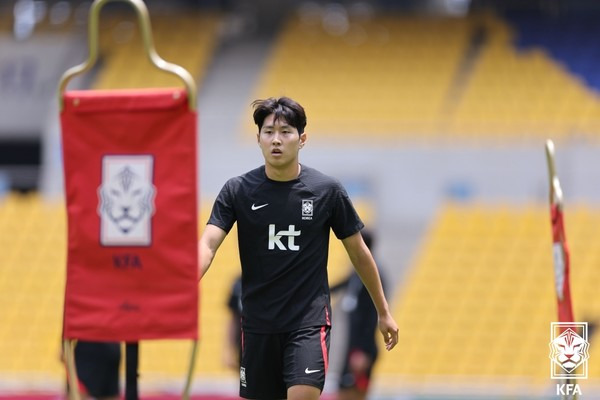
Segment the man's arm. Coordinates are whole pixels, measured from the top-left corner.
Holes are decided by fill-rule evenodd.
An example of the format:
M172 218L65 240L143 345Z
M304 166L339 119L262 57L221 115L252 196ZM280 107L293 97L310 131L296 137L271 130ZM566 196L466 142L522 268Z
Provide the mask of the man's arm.
M360 233L357 233L342 240L342 241L353 265L369 293L377 311L379 321L378 324L386 345L386 350L390 350L398 343L398 327L391 314L384 293L377 267L370 251L364 242Z
M203 233L199 241L198 252L199 250L199 279L203 279L202 278L209 268L219 247L221 245L227 234L223 229L211 224L207 224Z

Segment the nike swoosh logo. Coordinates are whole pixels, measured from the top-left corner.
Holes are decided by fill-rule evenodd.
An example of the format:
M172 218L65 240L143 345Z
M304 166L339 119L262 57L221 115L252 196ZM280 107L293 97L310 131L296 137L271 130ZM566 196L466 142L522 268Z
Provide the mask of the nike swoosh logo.
M252 204L251 209L254 211L262 208L268 206L268 203L264 204L257 206L254 204Z
M307 367L304 372L307 374L311 374L317 372L321 371L317 369L318 370L311 370L307 368L309 367Z

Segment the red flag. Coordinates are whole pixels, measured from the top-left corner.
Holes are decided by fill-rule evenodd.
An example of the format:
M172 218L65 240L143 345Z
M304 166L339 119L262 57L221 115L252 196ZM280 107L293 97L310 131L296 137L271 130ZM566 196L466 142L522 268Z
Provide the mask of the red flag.
M197 338L198 320L196 129L196 113L189 109L185 91L177 89L141 89L143 90L73 91L64 94L64 108L61 115L68 228L67 275L65 297L64 338L103 341L132 341L162 338Z
M557 297L559 322L573 322L574 320L571 301L569 272L570 268L570 262L569 251L565 233L564 220L562 209L556 202L551 205L551 218L553 238L553 249L555 280L555 286Z

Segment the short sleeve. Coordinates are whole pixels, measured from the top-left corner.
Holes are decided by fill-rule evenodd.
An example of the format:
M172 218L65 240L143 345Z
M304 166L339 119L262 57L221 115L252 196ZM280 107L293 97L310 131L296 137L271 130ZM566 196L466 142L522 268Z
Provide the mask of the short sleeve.
M341 240L353 235L362 229L364 225L357 213L346 191L340 183L335 184L331 225L333 231L337 238Z
M209 219L207 224L215 225L222 229L228 233L230 231L237 219L233 202L234 197L232 192L233 190L233 184L231 180L224 185L216 199Z

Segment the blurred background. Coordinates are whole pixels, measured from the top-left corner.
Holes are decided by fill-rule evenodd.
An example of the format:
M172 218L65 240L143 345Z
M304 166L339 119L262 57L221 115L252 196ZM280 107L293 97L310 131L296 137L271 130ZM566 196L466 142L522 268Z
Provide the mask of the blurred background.
M157 52L165 59L185 67L195 78L199 88L199 173L201 228L207 219L214 199L225 181L264 162L255 142L250 103L257 98L286 95L298 100L306 108L308 141L300 161L340 179L377 240L374 252L388 280L388 297L400 329L400 345L377 360L370 397L374 399L557 399L555 382L550 379L549 357L550 323L557 320L548 201L548 182L544 148L546 138L555 140L557 165L565 196L566 225L571 251L571 285L576 320L590 323L589 380L579 380L584 399L600 399L600 358L594 328L600 320L600 103L600 2L589 0L373 0L367 1L231 0L147 1ZM4 0L0 2L0 396L63 397L65 373L59 357L65 276L66 228L56 87L63 71L87 58L88 1ZM227 303L232 282L240 272L235 231L226 240L202 285L201 340L192 391L197 396L236 398L238 373L223 364L228 316ZM100 59L90 72L70 82L69 89L92 89L179 86L181 82L154 69L145 57L134 12L125 4L109 3L100 18ZM182 389L190 343L161 341L140 344L140 389L143 394L177 393ZM345 340L346 316L334 297L331 365L324 394L334 398ZM338 241L332 241L329 271L332 285L350 272L349 261Z

